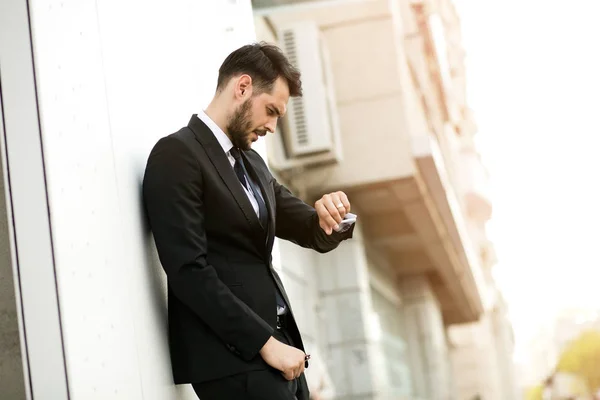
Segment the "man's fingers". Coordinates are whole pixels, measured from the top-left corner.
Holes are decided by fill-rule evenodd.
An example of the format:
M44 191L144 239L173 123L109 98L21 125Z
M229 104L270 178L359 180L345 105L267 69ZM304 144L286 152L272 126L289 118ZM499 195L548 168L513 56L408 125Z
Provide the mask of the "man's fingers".
M343 217L339 212L345 210L337 207L344 204L340 202L339 197L331 195L325 195L323 198L323 203L328 211L330 216L335 220L336 224L338 224L342 221Z
M303 358L300 362L295 372L295 377L296 379L299 378L304 371L305 369L305 359Z
M331 235L333 231L338 229L338 225L342 222L345 216L351 209L350 203L347 196L344 192L339 191L334 193L324 195L324 196L314 204L319 217L319 225L327 235Z
M322 200L319 200L316 204L315 208L318 214L321 228L325 231L328 235L331 234L332 229L336 229L337 223L332 216L328 208L327 208Z
M347 196L344 192L340 191L336 192L336 193L340 199L341 202L344 206L347 214L348 213L351 211L351 206L349 200Z
M282 373L282 374L286 380L290 381L294 379L294 371L291 369L283 372Z
M295 356L293 357L294 361L289 365L289 367L284 369L281 373L283 377L287 380L291 380L299 378L304 371L305 363L305 354L297 350Z
M339 216L339 220L338 223L342 221L347 212L346 210L346 206L342 200L342 198L338 195L339 191L338 193L332 193L331 195L331 199L333 207L335 207L336 212ZM337 219L334 214L334 217L337 221Z
M284 376L285 376L287 380L297 379L301 374L303 372L304 360L301 360L303 361L296 366L297 367L291 368L288 370L289 374L285 374Z
M329 228L327 224L320 220L319 224L322 230L328 235L330 235L332 231L331 228Z

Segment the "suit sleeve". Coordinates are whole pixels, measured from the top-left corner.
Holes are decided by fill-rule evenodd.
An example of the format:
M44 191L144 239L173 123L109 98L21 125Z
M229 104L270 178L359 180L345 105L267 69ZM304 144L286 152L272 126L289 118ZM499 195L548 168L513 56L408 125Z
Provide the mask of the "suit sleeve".
M187 306L226 343L230 349L248 361L255 357L274 331L268 324L244 303L238 299L218 277L214 268L207 263L207 242L204 224L204 216L202 171L198 162L188 147L177 138L167 137L158 142L150 155L146 169L143 185L144 202L162 266L166 272L172 293Z
M315 209L296 197L284 186L278 183L276 179L272 177L272 183L275 194L276 202L276 236L283 239L288 240L306 248L310 248L322 253L328 252L336 248L341 241L351 238L354 230L354 224L345 232L334 232L329 236L320 228L318 215Z

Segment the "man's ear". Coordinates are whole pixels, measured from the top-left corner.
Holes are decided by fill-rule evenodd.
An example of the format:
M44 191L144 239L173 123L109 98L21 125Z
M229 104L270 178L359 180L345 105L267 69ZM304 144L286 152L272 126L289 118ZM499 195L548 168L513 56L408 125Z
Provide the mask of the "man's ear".
M248 98L252 96L252 79L249 75L245 74L239 77L237 82L236 89L236 97L244 98Z

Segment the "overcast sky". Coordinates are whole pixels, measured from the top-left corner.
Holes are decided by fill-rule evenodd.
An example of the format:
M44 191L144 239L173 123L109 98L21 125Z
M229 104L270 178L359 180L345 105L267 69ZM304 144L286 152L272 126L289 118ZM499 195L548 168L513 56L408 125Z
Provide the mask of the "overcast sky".
M462 20L464 45L467 52L468 100L475 113L479 129L477 143L492 177L494 212L488 231L496 246L500 261L496 269L496 276L509 302L520 351L540 324L563 307L600 306L600 208L600 122L600 23L600 2L593 0L546 1L538 0L455 0Z

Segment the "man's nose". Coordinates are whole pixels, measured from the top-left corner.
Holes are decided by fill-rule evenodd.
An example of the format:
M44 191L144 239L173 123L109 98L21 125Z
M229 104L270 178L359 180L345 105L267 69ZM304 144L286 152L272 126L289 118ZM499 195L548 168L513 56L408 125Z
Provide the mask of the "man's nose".
M275 132L277 124L277 118L272 118L274 119L270 119L268 123L265 126L265 128L268 132L273 133Z

